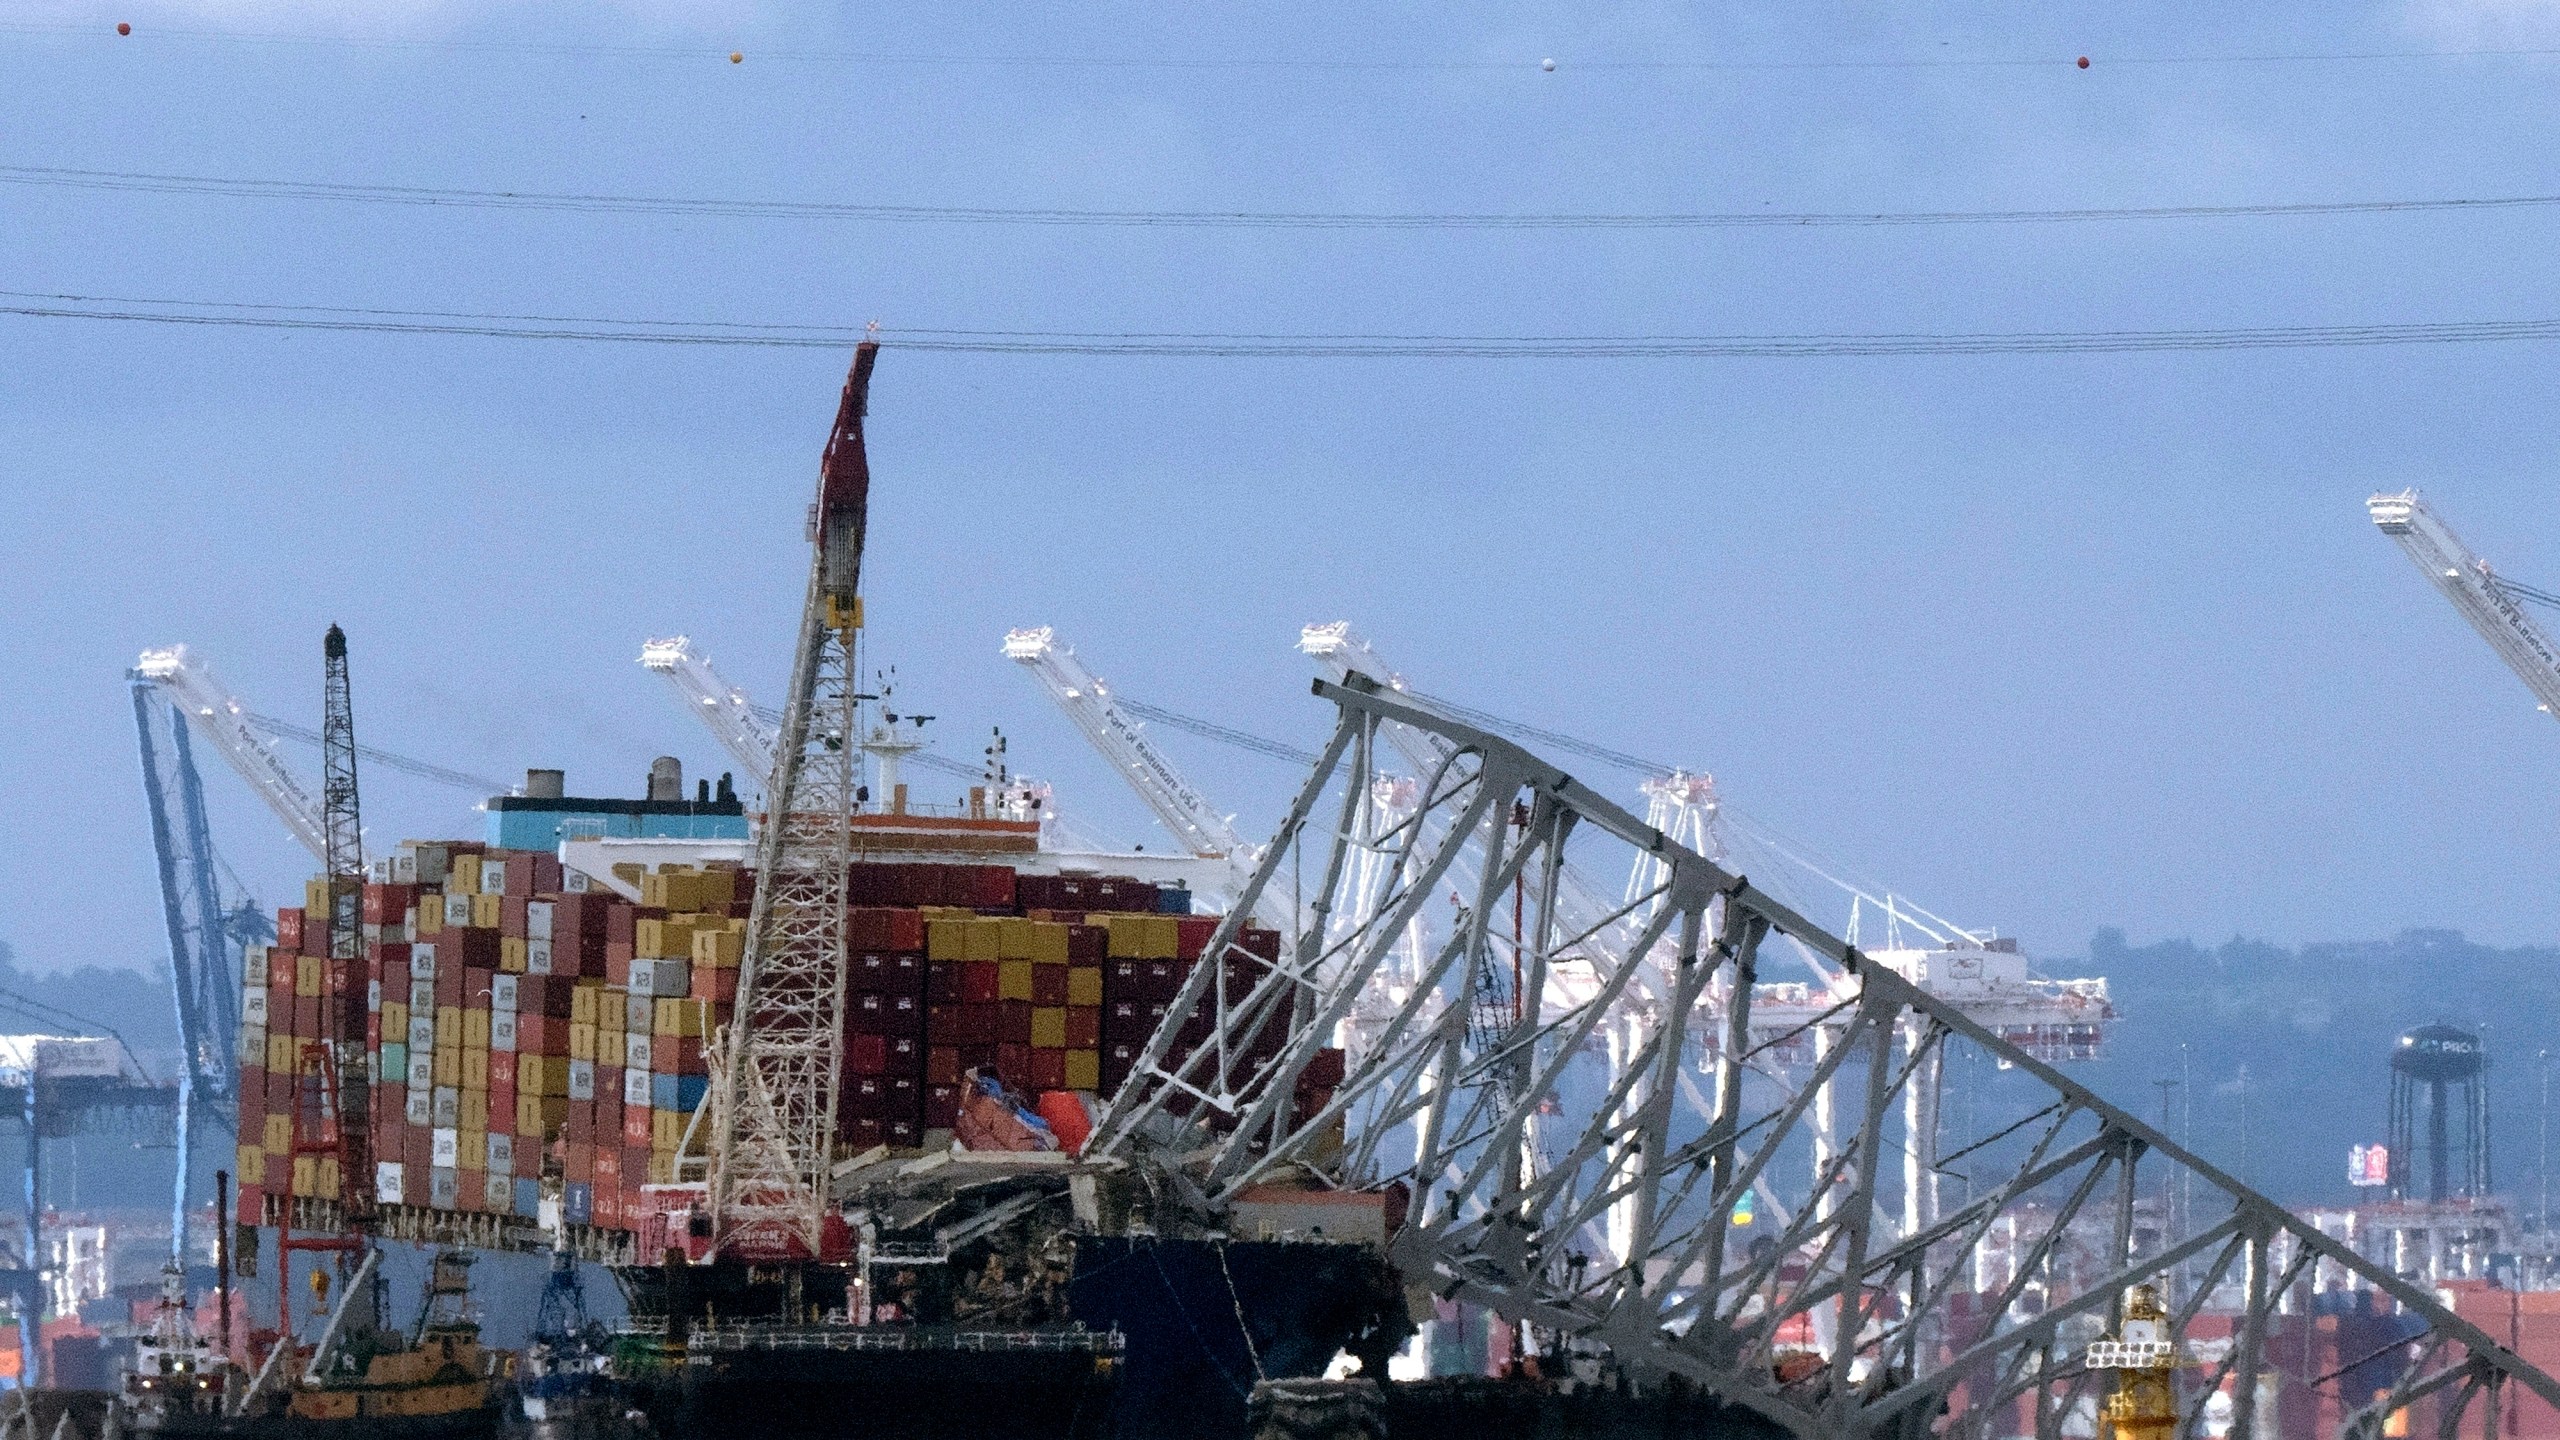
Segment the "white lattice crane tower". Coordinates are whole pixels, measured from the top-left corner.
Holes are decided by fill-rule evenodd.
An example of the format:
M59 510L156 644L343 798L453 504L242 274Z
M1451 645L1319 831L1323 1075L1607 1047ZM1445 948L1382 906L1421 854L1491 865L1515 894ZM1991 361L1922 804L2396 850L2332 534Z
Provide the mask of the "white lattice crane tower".
M859 345L824 455L810 522L811 570L791 681L767 786L754 898L733 1016L715 1085L709 1190L714 1249L737 1259L830 1258L827 1193L842 1072L847 888L858 772L855 638L860 622L859 588L869 482L862 427L876 343Z

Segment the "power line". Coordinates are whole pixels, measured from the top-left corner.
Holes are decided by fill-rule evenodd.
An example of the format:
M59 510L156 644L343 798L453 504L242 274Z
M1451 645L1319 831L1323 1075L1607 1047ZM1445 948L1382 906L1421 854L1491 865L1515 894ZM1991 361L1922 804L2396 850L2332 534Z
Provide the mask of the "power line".
M1495 359L1805 358L2198 352L2540 341L2560 338L2560 318L2198 329L1938 333L1510 336L1020 331L910 328L880 332L882 343L911 351L1020 355L1196 358ZM735 348L845 349L865 337L862 328L688 321L626 320L110 298L0 291L0 315L187 326Z
M293 180L248 179L0 164L0 184L124 192L454 208L652 216L797 219L814 221L1070 227L1345 230L1656 230L1866 228L2319 217L2368 214L2535 209L2560 205L2560 195L2154 206L1893 211L1685 212L1347 212L1246 210L1094 210L1061 208L910 205L447 188Z
M726 62L733 53L751 54L754 61L952 68L1094 69L1194 71L1544 73L1551 58L1560 72L1635 72L1842 71L1961 69L2077 69L2079 54L1895 56L1784 59L1750 57L1618 59L1527 54L1509 58L1107 55L755 48L748 52L722 44L644 46L525 40L340 36L149 26L123 44L161 39L348 49L438 50L512 55L587 56ZM2188 66L2405 62L2560 56L2560 47L2477 47L2454 49L2391 49L2096 56L2100 66ZM112 27L55 23L0 24L0 32L106 38Z

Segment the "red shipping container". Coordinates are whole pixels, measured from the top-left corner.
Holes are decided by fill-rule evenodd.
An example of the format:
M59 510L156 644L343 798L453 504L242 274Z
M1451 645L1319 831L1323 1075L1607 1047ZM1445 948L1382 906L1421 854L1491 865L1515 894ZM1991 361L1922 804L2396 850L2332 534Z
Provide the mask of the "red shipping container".
M965 1004L930 1005L927 1022L927 1038L934 1043L992 1043L996 1037L996 1010L993 1006Z
M560 895L554 903L553 934L555 952L562 942L577 937L593 936L600 940L607 935L607 911L623 902L609 892L591 891L585 893Z
M1100 1045L1100 1025L1101 1011L1099 1007L1068 1007L1065 1018L1065 1042L1068 1049L1092 1049Z
M983 909L997 909L1008 910L1014 907L1016 899L1016 873L1010 866L980 865L966 868L972 897L964 903Z
M488 1060L488 1087L493 1090L501 1088L512 1090L515 1084L517 1069L517 1056L515 1052L491 1051Z
M864 906L849 911L849 948L860 951L903 952L922 951L924 944L923 920L919 913L911 909Z
M299 929L300 953L307 956L325 957L328 949L327 934L327 917L325 913L306 913Z
M1177 956L1184 960L1196 960L1201 957L1219 922L1218 917L1181 917L1176 920L1177 942Z
M894 1117L884 1122L885 1142L895 1148L916 1148L922 1144L921 1127L918 1120Z
M1104 927L1089 925L1074 925L1069 930L1069 959L1071 964L1099 964L1108 958L1108 931Z
M1026 1077L1022 1083L1026 1088L1041 1090L1063 1089L1065 1085L1065 1051L1053 1049L1034 1049L1029 1053Z
M635 940L636 922L639 917L638 907L616 903L607 906L605 936L610 945L630 946ZM663 919L663 911L652 911L653 915Z
M623 1110L622 1139L625 1148L646 1151L652 1140L654 1111L650 1107L626 1105Z
M654 1073L683 1075L707 1073L700 1037L662 1036L651 1037L652 1069Z
M888 1068L889 1056L886 1038L873 1032L851 1035L846 1042L845 1061L848 1072L855 1076L874 1077L884 1074Z
M1027 1043L1001 1042L996 1046L992 1064L997 1076L1010 1088L1021 1089L1027 1085L1033 1051Z
M998 1017L995 1038L999 1043L1029 1044L1031 1037L1034 1005L1027 1001L1000 1001L997 1010Z
M609 1190L618 1192L622 1182L622 1151L618 1144L614 1145L599 1143L592 1158L593 1183L599 1196Z
M739 973L737 969L697 966L691 972L690 994L692 998L723 1006L734 1003Z
M1068 966L1061 964L1033 964L1032 969L1032 1001L1035 1005L1056 1007L1066 1005L1068 1000Z
M380 1018L378 1010L368 1014L366 1022L366 1041L369 1049L378 1050L382 1044Z
M571 1183L592 1183L595 1148L591 1142L572 1139L564 1148L562 1167L564 1180Z
M845 1028L850 1036L877 1036L885 1033L883 1027L886 1020L886 997L878 993L859 991L846 996Z
M414 884L396 883L367 883L362 892L362 919L367 925L400 924L408 907L413 904L417 888Z
M850 985L854 988L882 993L916 993L925 983L926 963L920 954L904 951L865 950L852 956Z
M929 1085L956 1085L960 1078L962 1068L959 1048L947 1045L937 1045L926 1048L925 1076Z
M1277 931L1248 926L1239 929L1236 943L1238 948L1267 962L1276 964L1280 955L1280 937Z
M539 1014L565 1020L574 1013L575 982L572 978L555 974L551 976L526 976L520 978L518 988L518 1015Z
M401 1154L405 1169L423 1175L433 1166L433 1136L430 1127L411 1127L403 1139Z
M1001 964L995 960L958 962L960 997L964 1003L980 1004L998 1001L1001 991Z
M925 994L929 1004L953 1004L964 1003L961 981L963 968L960 964L944 963L929 966L926 971Z
M961 1087L955 1082L943 1083L928 1083L923 1094L922 1116L924 1125L934 1128L950 1128L956 1120Z
M561 1018L545 1015L520 1015L517 1022L517 1054L566 1054L569 1022Z
M593 1102L573 1102L569 1105L562 1127L562 1139L571 1146L591 1146L595 1136L594 1109Z
M315 996L305 997L297 996L294 1002L294 1023L291 1034L307 1039L315 1039L327 1034L322 1028L323 1000Z
M560 887L560 867L556 856L543 852L514 852L505 861L504 894L511 899L558 891Z
M1110 1000L1141 998L1147 991L1147 962L1139 959L1122 958L1106 960L1102 966L1106 998Z
M499 968L501 950L499 933L493 929L473 927L449 927L439 933L436 939L439 977L448 970L468 967L493 971Z
M886 1128L883 1122L877 1118L848 1116L842 1127L843 1135L856 1150L865 1150L875 1146L886 1144Z

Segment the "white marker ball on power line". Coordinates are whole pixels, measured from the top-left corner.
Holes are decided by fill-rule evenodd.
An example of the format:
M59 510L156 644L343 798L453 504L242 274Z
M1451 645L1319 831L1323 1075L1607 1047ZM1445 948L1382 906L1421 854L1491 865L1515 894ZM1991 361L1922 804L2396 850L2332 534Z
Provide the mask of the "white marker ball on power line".
M1543 71L1550 72L1555 71L1557 67L1556 62L1553 58L1544 58L1541 63Z

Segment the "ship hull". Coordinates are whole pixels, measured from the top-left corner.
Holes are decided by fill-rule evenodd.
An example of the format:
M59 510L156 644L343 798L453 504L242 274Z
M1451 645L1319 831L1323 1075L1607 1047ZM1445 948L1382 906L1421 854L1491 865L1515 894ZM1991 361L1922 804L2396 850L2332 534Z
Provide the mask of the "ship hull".
M1113 1358L1086 1350L1008 1351L924 1348L868 1351L749 1349L693 1357L680 1372L628 1384L627 1392L668 1440L734 1436L800 1440L1106 1440L1116 1381Z
M1349 1351L1376 1375L1410 1332L1400 1288L1378 1251L1368 1246L1322 1242L1222 1241L1079 1235L1069 1295L1075 1318L1091 1330L1118 1330L1126 1339L1125 1369L1110 1434L1117 1440L1240 1440L1247 1432L1247 1401L1257 1379L1305 1378L1322 1374L1338 1354Z
M501 1428L502 1410L494 1404L467 1410L428 1415L374 1415L336 1419L319 1419L280 1415L229 1416L184 1414L134 1419L130 1434L162 1440L495 1440Z

